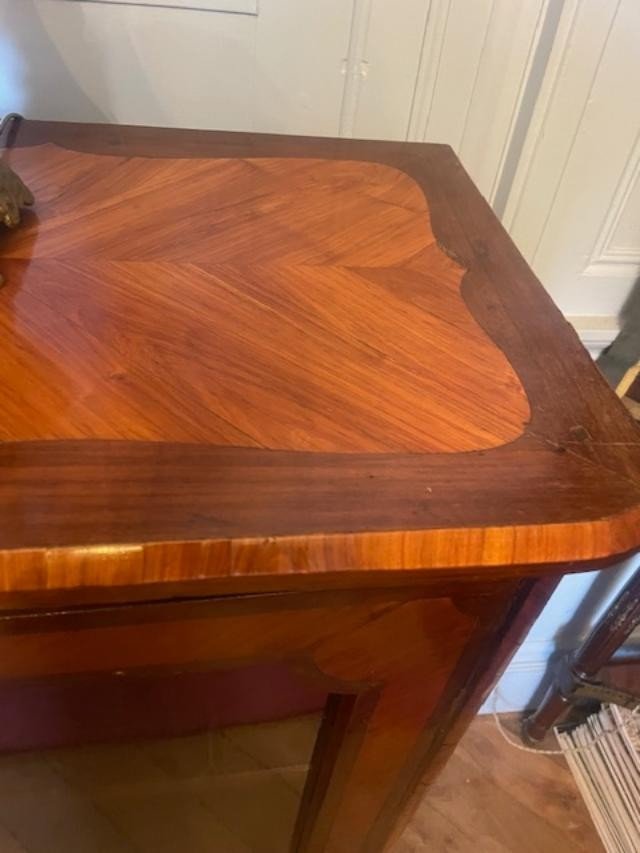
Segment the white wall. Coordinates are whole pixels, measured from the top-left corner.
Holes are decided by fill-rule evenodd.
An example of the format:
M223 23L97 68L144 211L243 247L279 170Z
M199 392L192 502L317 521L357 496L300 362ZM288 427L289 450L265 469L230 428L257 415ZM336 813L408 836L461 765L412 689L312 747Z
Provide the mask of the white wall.
M622 563L618 568L600 572L592 572L564 577L542 614L532 628L494 691L485 704L481 712L488 713L495 709L499 711L519 711L523 709L534 707L548 681L549 668L559 656L577 647L586 637L608 604L623 587L640 565L640 555Z
M153 6L123 5L75 0L0 0L0 111L17 108L30 117L170 126L326 134L338 134L343 86L342 61L347 54L351 13L348 2L324 0L320 3L298 3L293 0L265 0L258 16Z
M565 0L544 79L506 205L504 222L521 250L565 314L582 317L581 327L602 328L614 322L640 272L640 89L640 3L636 0Z
M640 142L640 107L636 82L640 77L640 3L636 0L297 0L159 0L143 6L91 0L0 0L0 114L14 109L38 118L450 142L564 311L572 317L594 355L615 336L618 311L640 263ZM575 645L587 628L584 615L595 599L606 600L616 575L567 577L531 633L502 683L506 709L528 704L553 649ZM225 9L242 7L257 15L167 7L167 5Z

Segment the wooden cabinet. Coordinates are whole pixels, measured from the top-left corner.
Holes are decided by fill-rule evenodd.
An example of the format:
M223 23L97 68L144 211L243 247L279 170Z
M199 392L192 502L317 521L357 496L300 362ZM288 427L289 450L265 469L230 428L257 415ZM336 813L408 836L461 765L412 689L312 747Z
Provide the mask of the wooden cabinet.
M0 348L0 519L0 679L8 681L103 672L173 672L284 661L329 695L292 846L297 851L377 851L390 842L415 798L446 757L564 572L604 565L639 545L639 445L636 429L447 146L24 122L17 132L8 160L34 191L38 204L19 230L1 235Z

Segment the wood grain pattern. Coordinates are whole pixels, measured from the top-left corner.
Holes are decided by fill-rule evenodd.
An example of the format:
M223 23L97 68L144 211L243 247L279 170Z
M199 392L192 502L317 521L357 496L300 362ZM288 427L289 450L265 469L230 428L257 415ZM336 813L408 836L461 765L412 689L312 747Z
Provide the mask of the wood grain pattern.
M424 853L431 850L452 853L541 853L545 851L561 851L565 853L603 853L603 847L563 757L517 752L502 739L491 716L475 718L447 766L421 803L402 837L388 853ZM517 724L511 729L515 735Z
M408 815L419 783L448 749L442 738L464 722L464 714L481 702L487 687L517 643L534 611L543 604L531 584L506 581L494 585L450 584L446 591L417 589L326 592L252 596L231 596L219 599L3 616L0 620L0 680L5 682L46 677L67 678L94 673L137 673L239 667L272 660L290 661L303 676L331 693L304 795L291 850L348 853L383 850L402 813Z
M0 303L0 332L4 340L0 374L1 437L6 441L41 439L142 439L327 452L464 451L496 446L519 437L530 412L523 390L504 356L472 318L459 293L463 270L439 248L431 230L425 197L411 177L384 164L269 158L196 160L133 158L80 154L48 145L14 151L11 163L38 195L38 217L6 238L2 253L13 282ZM500 409L486 404L499 395Z
M520 574L599 565L638 546L640 446L636 430L447 147L24 122L17 131L10 156L38 189L41 207L23 232L2 235L2 267L10 282L0 295L3 428L0 545L0 586L7 602L49 599L57 588L68 599L101 600L144 585L146 596L241 578L266 588L286 574L288 586L340 573L346 584L374 572L409 570L499 571ZM168 199L179 175L187 187L173 214Z
M22 231L2 235L0 266L9 282L0 293L0 566L0 679L15 685L29 679L210 669L288 662L330 695L291 849L302 853L379 853L395 838L423 785L431 782L563 572L606 563L640 545L640 445L636 429L448 149L442 146L373 143L25 122L13 137L10 159L36 191L39 206Z

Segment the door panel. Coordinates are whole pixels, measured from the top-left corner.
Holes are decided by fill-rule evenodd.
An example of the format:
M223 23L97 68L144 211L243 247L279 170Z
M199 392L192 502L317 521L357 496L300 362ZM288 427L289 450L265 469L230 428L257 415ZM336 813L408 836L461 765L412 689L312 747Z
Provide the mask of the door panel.
M636 83L640 76L640 52L637 47L640 30L640 5L634 0L610 0L598 3L567 2L506 211L504 223L562 310L571 317L595 315L600 324L617 315L640 271L640 191L637 184L640 167L640 104Z

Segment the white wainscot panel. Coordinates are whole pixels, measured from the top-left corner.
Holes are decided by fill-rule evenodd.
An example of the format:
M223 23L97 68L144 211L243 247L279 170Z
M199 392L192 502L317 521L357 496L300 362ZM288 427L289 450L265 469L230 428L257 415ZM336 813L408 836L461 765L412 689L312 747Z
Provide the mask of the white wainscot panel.
M640 118L628 85L640 75L640 53L637 48L637 34L640 30L640 4L635 0L603 0L597 3L568 0L563 5L558 30L506 208L504 222L511 235L563 312L570 316L594 316L616 318L640 272L640 236L637 229L640 195L637 189L640 154Z
M478 186L492 204L495 200L521 114L529 109L526 102L528 81L549 8L549 0L534 0L524 3L515 3L510 0L431 0L408 132L411 140L448 143L452 146Z
M189 10L61 0L37 0L27 3L0 0L0 79L6 74L14 79L13 91L4 93L2 111L16 109L33 118L90 122L205 128L252 129L253 86L255 74L255 33L258 16L196 12Z
M592 276L621 276L632 280L640 270L640 131L605 216L592 253L583 275Z
M346 83L341 115L340 135L364 138L406 139L429 5L423 0L394 0L393 4L385 0L355 0L348 57L343 68Z
M345 78L341 70L348 51L353 6L343 0L324 0L320 3L301 3L297 0L265 0L258 4L231 0L186 0L180 8L175 2L143 4L81 0L0 0L0 112L19 111L33 118L93 122L326 135L338 135ZM257 9L259 14L232 14L215 10ZM205 2L209 11L194 10Z
M258 15L258 0L67 0L67 2L86 3L99 3L117 5L129 5L162 7L208 11Z

